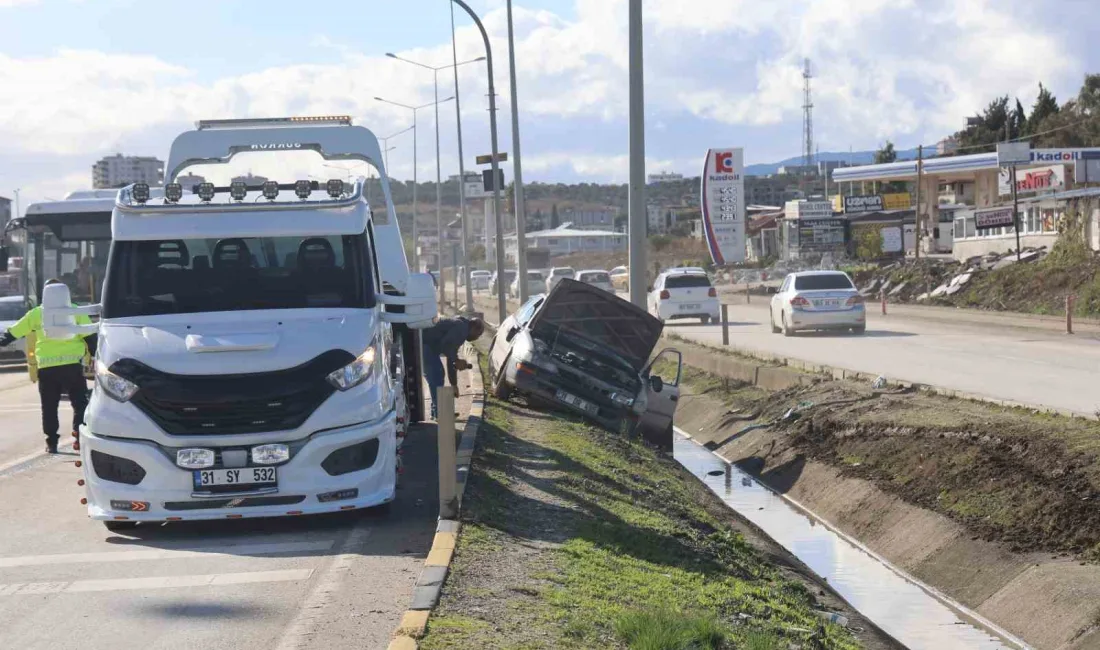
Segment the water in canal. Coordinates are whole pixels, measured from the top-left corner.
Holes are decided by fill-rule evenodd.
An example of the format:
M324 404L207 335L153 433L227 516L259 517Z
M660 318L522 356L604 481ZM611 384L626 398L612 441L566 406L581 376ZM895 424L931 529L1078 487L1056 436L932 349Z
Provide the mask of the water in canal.
M849 604L894 638L912 650L930 650L1026 648L1021 642L1000 631L1000 637L977 625L897 571L797 508L736 467L679 432L674 441L674 456L678 462L698 477L729 506L757 526L828 582Z

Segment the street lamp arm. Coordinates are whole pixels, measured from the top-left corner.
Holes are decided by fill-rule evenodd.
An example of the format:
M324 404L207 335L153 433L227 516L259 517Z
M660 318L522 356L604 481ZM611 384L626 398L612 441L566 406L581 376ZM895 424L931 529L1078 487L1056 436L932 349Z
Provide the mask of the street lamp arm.
M435 70L436 68L396 55L396 54L387 52L386 56L390 58L417 66L423 68L430 70Z

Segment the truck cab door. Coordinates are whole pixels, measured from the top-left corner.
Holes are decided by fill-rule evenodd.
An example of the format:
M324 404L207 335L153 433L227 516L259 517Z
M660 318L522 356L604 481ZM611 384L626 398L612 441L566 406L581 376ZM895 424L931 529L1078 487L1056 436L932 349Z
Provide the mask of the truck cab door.
M666 348L653 358L642 374L646 381L647 399L647 408L639 420L637 432L643 439L663 450L672 452L672 429L675 412L680 396L680 385L682 370L682 355L677 349ZM654 365L662 361L673 362L674 367L662 367L659 374L654 374Z

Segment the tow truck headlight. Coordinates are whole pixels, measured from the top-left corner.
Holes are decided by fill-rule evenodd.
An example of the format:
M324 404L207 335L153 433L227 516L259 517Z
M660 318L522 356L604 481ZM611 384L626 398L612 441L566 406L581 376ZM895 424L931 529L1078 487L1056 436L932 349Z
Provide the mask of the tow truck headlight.
M256 446L251 449L251 456L253 463L264 465L272 465L281 463L289 460L290 455L289 448L286 444L265 444Z
M213 466L215 462L215 454L213 450L198 448L186 448L177 450L176 465L185 469L201 469Z
M360 356L345 366L329 374L326 379L341 391L346 391L366 381L372 375L377 355L376 346L372 343Z
M125 402L132 398L138 389L137 385L130 381L110 371L102 361L96 361L96 379L98 384L108 396L120 402Z
M635 400L634 396L619 392L615 392L610 395L613 402L619 405L627 407L633 406Z

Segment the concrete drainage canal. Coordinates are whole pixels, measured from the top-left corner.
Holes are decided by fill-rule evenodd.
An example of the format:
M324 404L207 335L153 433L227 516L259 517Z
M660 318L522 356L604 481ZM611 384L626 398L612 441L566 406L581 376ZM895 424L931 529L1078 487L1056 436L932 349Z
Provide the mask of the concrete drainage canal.
M827 581L853 607L902 644L913 650L930 650L1028 648L1026 644L905 574L847 537L840 534L790 500L773 492L750 476L699 444L678 429L674 444L674 458L702 481L731 508L753 523Z

